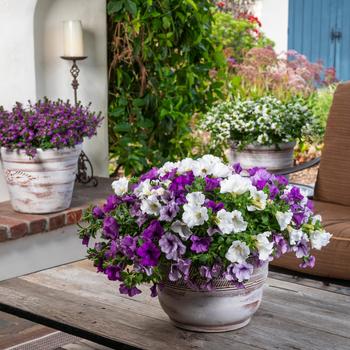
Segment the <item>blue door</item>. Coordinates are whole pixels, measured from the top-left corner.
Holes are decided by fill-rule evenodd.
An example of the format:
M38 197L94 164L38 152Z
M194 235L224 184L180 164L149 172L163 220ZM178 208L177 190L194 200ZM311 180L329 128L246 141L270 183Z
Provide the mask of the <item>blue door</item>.
M289 17L288 40L288 48L293 49L307 56L310 61L314 62L321 60L326 67L335 67L338 80L350 80L350 0L289 0Z

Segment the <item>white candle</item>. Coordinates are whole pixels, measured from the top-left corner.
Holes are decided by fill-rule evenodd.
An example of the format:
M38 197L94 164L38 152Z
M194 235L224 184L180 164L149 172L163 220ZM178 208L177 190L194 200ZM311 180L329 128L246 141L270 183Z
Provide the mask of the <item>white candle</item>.
M84 56L83 43L83 35L82 24L80 20L72 20L63 22L64 42L64 56L69 57L79 57Z

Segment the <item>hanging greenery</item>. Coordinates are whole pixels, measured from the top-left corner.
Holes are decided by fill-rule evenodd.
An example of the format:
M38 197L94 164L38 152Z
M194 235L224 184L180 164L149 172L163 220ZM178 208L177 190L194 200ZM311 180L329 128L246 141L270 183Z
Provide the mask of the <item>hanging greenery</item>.
M211 40L212 10L213 3L209 0L109 0L107 6L109 18L109 128L111 157L116 160L117 170L122 167L126 174L138 174L150 167L166 160L173 160L190 155L197 145L191 129L193 118L197 112L204 112L210 107L213 101L221 95L220 66L226 66L226 61L222 53L222 49L215 46Z

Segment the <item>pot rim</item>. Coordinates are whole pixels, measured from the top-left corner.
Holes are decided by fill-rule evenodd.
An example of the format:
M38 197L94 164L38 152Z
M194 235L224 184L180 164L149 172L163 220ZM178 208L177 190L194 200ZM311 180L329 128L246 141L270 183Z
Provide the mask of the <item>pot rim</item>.
M274 150L278 151L290 149L294 148L296 144L296 141L290 141L292 142L287 142L270 145L263 145L255 143L253 143L246 145L243 149L238 151L239 152L243 152L247 150L259 150L274 151ZM238 148L235 144L235 143L236 142L232 141L231 147L233 150L237 150Z
M83 143L79 143L71 147L55 148L44 149L40 148L35 148L38 154L39 153L57 152L72 151L82 149L82 147ZM26 150L24 149L18 148L12 149L6 148L8 147L1 146L1 153L5 152L8 153L14 153L22 155L26 155Z

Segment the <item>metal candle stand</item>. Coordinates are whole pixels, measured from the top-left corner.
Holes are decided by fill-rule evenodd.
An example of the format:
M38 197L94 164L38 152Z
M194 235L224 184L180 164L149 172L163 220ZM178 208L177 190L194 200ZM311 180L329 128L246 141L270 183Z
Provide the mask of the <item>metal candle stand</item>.
M93 186L97 186L98 182L97 178L93 176L93 167L91 162L83 150L82 150L78 160L78 169L76 179L80 183L84 184L88 184L91 182ZM79 84L77 79L79 74L80 70L77 64L77 61L86 59L88 56L61 56L61 58L65 60L69 60L73 62L70 72L73 78L72 82L72 86L74 93L74 100L75 106L78 106L77 92ZM88 173L88 168L90 170Z

